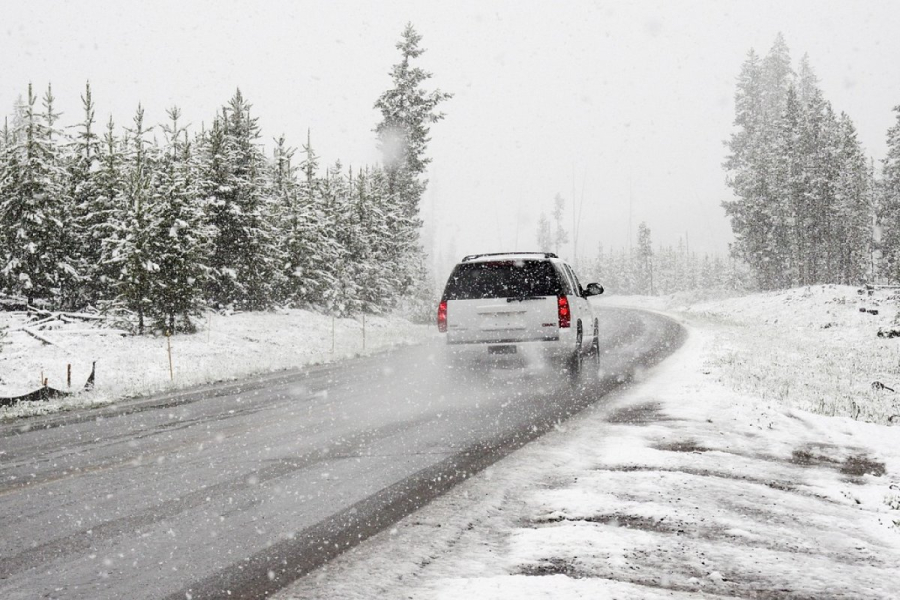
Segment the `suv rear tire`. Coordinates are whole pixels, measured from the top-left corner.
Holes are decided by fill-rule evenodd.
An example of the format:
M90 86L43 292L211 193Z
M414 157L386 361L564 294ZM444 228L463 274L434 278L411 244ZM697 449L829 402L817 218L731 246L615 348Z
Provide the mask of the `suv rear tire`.
M583 342L583 332L581 322L579 322L577 332L576 347L573 353L565 360L565 369L573 383L577 383L581 376L583 369L584 358L581 347Z

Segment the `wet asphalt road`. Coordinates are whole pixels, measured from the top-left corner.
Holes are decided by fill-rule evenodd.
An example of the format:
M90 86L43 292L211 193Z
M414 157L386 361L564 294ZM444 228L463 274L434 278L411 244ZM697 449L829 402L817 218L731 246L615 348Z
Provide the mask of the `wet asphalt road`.
M684 334L680 326L658 315L621 309L599 309L604 347L598 363L587 369L578 386L554 372L501 369L475 372L447 369L439 344L409 347L365 358L130 402L103 409L35 418L0 426L0 597L6 600L48 598L72 599L263 598L420 507L470 475L498 460L631 379L635 370L654 365L680 345Z

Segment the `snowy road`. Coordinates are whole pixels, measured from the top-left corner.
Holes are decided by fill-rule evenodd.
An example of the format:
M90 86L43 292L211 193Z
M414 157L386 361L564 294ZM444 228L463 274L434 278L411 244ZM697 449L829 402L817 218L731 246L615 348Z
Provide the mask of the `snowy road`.
M592 403L640 369L658 361L681 343L681 327L661 316L619 309L602 310L602 329L610 344L600 361L601 374L575 392L565 380L508 370L448 379L437 345L410 347L358 360L122 404L100 410L38 418L0 427L0 597L7 599L56 598L258 598L267 595L421 506L467 477L550 429L567 416Z

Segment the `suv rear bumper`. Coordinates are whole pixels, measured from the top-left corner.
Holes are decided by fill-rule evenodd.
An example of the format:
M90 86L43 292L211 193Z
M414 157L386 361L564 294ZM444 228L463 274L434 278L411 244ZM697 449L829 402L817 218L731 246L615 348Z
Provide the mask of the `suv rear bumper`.
M571 332L565 331L555 337L536 341L519 341L499 339L488 342L455 342L447 338L446 353L451 362L473 364L520 363L524 365L535 363L563 360L570 357L576 348L576 334L573 329ZM586 346L582 341L582 352Z

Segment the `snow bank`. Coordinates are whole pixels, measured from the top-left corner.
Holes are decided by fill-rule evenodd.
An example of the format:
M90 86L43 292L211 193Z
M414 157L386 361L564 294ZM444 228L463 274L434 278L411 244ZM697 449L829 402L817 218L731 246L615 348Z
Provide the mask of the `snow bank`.
M305 310L281 310L273 312L242 313L228 316L210 315L196 334L175 336L169 339L159 336L112 336L86 331L83 323L61 324L57 329L43 332L58 345L47 345L19 330L26 317L13 313L0 313L0 325L9 324L8 343L0 353L0 396L16 396L38 388L43 377L51 387L66 389L67 365L72 364L72 385L75 390L83 385L96 361L96 391L49 402L27 403L0 409L0 418L12 418L113 402L124 397L143 395L195 385L334 360L399 344L419 342L432 334L434 328L411 323L399 317L365 317L365 351L362 319L336 319ZM172 372L170 376L168 344L172 346ZM334 349L332 353L332 329L334 325Z

